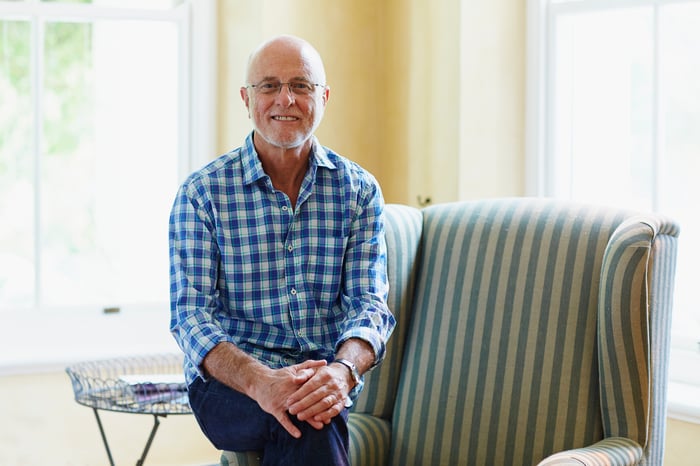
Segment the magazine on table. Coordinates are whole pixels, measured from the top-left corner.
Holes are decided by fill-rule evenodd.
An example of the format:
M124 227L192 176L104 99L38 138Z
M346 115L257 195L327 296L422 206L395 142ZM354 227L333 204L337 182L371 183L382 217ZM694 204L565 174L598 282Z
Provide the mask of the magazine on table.
M181 403L187 403L187 387L183 373L175 373L171 374L135 374L123 375L118 378L128 384L137 402L142 403L168 402Z

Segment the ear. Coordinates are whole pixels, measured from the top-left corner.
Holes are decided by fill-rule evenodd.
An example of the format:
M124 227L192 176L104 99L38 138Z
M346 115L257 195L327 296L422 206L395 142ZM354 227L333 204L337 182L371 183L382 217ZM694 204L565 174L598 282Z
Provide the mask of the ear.
M324 106L327 105L329 99L330 93L330 87L328 86L326 86L324 90L322 95L322 99Z
M240 95L248 111L249 118L250 116L249 97L248 93L248 89L245 87L241 87L240 90Z

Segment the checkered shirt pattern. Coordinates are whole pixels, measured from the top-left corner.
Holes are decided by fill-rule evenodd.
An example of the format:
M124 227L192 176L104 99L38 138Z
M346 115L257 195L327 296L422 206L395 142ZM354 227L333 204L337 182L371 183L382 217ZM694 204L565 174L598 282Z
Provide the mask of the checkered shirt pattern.
M285 194L274 189L255 151L251 132L243 146L220 157L187 178L178 191L171 213L169 226L170 256L171 331L185 354L185 371L188 384L201 375L201 363L208 352L220 342L232 342L270 367L277 368L314 358L332 361L339 344L350 338L362 338L374 348L377 364L383 359L386 343L396 322L386 304L388 289L383 222L384 203L378 183L367 171L314 141L309 164L295 210Z

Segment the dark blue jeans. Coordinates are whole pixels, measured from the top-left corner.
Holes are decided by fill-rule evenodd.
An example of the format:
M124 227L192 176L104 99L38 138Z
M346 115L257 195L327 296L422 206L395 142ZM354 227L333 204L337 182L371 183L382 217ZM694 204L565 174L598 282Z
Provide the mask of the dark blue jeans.
M206 382L198 378L189 386L189 397L192 410L203 432L217 449L233 451L261 451L263 466L283 465L288 466L349 466L348 451L349 440L347 426L347 410L335 417L331 423L320 430L316 430L306 422L298 421L295 416L289 416L302 433L302 438L294 439L279 423L273 416L263 411L256 402L247 396L228 387L213 379Z

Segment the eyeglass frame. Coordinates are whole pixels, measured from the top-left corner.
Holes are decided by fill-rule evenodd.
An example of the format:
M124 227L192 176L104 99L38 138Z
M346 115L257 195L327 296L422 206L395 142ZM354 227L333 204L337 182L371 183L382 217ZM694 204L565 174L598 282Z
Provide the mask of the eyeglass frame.
M313 83L301 80L285 82L278 82L267 80L263 80L256 84L250 84L245 86L246 89L251 88L258 94L267 95L275 95L275 92L273 91L267 93L260 90L261 86L268 84L278 86L276 94L277 95L281 94L281 89L286 85L290 93L296 96L308 96L312 95L317 87L326 88L326 84ZM293 84L302 84L312 86L315 88L310 90L308 94L296 92L291 86Z

